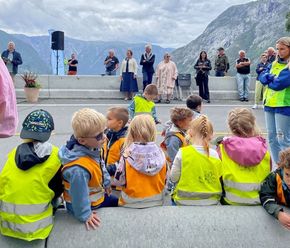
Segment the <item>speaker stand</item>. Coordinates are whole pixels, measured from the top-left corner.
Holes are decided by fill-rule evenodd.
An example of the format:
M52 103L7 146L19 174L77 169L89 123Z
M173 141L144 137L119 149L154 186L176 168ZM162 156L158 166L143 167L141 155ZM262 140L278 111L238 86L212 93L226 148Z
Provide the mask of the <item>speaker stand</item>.
M57 52L56 59L57 57L56 70L56 75L58 75L58 61L59 59L58 50L56 50Z

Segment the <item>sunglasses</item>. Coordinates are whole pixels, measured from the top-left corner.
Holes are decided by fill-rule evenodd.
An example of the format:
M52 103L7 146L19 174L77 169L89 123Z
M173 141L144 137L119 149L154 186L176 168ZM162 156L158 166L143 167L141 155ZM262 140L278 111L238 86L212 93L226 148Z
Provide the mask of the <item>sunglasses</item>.
M85 137L88 138L94 138L98 141L104 140L103 139L105 134L103 133L105 132L102 132L96 135L97 136L89 137Z

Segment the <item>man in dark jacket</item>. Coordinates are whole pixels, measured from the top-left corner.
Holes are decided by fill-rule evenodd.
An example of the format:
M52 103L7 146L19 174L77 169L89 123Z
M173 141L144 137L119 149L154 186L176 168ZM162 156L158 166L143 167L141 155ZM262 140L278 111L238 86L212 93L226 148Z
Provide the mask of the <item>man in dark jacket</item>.
M226 56L224 52L224 48L220 47L219 49L218 47L218 54L215 60L215 62L214 69L216 73L215 74L216 77L221 77L225 76L225 75L228 71L230 66L229 65L228 57Z
M22 64L22 59L20 53L16 52L15 49L15 43L11 41L8 44L8 49L4 51L3 51L1 56L6 65L9 72L11 76L13 81L15 76L18 72L18 65Z
M152 52L152 46L149 44L148 43L145 47L145 53L141 55L140 65L142 65L143 81L143 92L147 85L152 83L152 79L154 72L153 63L154 65L155 60L155 56Z

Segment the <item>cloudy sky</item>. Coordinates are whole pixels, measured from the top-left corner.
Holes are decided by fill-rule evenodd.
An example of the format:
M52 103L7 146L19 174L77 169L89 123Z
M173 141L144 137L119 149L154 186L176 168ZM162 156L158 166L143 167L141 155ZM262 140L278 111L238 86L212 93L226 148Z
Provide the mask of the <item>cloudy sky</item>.
M127 42L149 42L163 46L178 47L186 44L201 34L208 24L226 9L232 5L247 3L250 0L137 0L49 0L0 0L0 29L10 33L21 33L29 35L38 35L47 34L47 29L63 30L65 35L73 38L85 40L115 40Z

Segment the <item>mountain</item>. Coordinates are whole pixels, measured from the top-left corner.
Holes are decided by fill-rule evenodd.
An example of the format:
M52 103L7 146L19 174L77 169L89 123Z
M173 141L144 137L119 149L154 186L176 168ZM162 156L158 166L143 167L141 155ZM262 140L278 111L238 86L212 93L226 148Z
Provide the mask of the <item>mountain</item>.
M20 52L23 60L23 64L19 67L19 71L20 73L25 70L30 70L34 71L38 73L45 74L49 73L50 69L46 62L45 62L31 44L28 43L12 35L0 30L0 52L1 52L7 49L7 45L9 41L13 41L16 45L16 50Z
M70 58L71 53L74 52L77 54L78 64L78 74L89 75L99 74L104 73L105 69L103 62L108 54L108 49L114 49L115 53L118 58L120 62L125 57L127 48L131 48L133 52L133 57L139 62L141 55L144 51L145 43L133 44L116 41L109 42L101 41L86 41L65 37L65 57ZM22 34L15 34L13 36L23 43L27 44L27 46L32 47L40 58L50 70L50 56L51 50L49 44L49 36L34 36L30 37ZM170 48L163 48L157 45L153 45L153 51L156 55L155 66L162 60L165 52L170 52L174 49ZM36 64L32 63L30 68L36 68ZM17 50L22 53L24 52L19 48L17 43ZM141 65L139 68L139 72L141 75ZM28 59L24 56L23 60Z
M266 50L270 46L275 47L275 43L281 36L289 36L290 34L285 31L285 18L286 14L289 10L290 0L261 0L244 4L230 7L221 14L213 21L209 24L203 33L198 37L185 46L175 50L172 54L180 72L194 72L194 65L199 55L200 51L206 50L210 59L214 65L214 59L218 48L223 46L230 61L231 70L230 74L235 75L235 70L234 65L237 58L239 50L245 50L252 63L252 74L255 74L255 66L259 60L260 54Z

